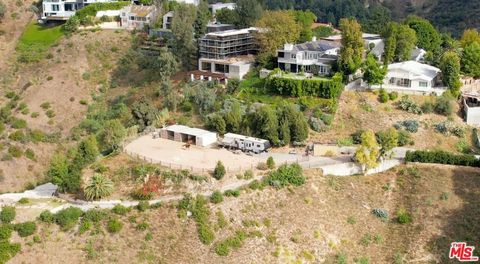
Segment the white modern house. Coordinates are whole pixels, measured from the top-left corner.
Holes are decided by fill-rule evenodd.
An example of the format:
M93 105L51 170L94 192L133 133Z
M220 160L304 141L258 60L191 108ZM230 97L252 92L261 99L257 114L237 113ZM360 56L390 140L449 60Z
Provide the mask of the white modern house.
M340 44L336 42L324 40L318 40L314 37L312 41L300 44L285 44L282 49L277 50L278 63L278 67L283 71L298 73L301 72L306 72L316 74L322 76L330 74L332 65L338 58L340 48Z
M227 9L234 10L236 7L236 3L214 3L209 5L209 9L212 14L212 15L216 16L215 15L217 11L225 8Z
M67 20L74 15L76 11L90 4L94 3L115 2L111 0L43 0L42 5L42 15L41 19L45 21L54 20Z
M171 125L160 130L160 136L161 138L190 144L205 147L207 147L217 143L217 133L212 132L205 130L197 128L192 128L187 126L179 125Z
M148 6L130 5L125 7L120 10L120 22L122 27L128 29L136 29L140 30L145 28L145 26L149 25L155 21L157 17L157 11L155 6Z
M443 86L440 78L441 74L440 69L432 66L415 61L407 61L403 62L395 63L389 65L387 74L382 85L376 85L371 88L383 88L389 91L394 91L406 93L429 94L434 93L440 96L447 89Z
M260 153L266 151L270 148L270 143L268 140L251 137L246 136L232 133L226 133L221 143L224 147L229 148L238 149L249 152Z

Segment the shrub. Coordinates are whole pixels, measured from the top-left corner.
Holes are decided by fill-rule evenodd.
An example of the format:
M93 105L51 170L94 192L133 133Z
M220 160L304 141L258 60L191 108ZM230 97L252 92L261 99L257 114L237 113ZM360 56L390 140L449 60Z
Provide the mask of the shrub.
M124 215L129 212L129 208L126 207L120 204L116 204L112 209L112 211L116 214L120 215Z
M110 219L107 224L107 228L108 232L112 233L116 233L120 232L123 226L123 225L119 220L115 219Z
M0 244L0 263L6 263L19 252L20 252L21 246L19 243L11 243L8 241L1 241Z
M441 122L443 123L439 123L434 125L435 129L436 132L446 135L448 134L449 130L446 122Z
M308 122L310 126L311 129L317 132L325 132L328 130L328 126L320 119L312 116L312 117L309 118Z
M147 210L148 208L149 210L149 203L145 201L141 201L137 204L136 209L142 212Z
M412 222L412 218L410 214L404 209L399 209L397 213L397 219L400 224L407 224Z
M44 210L39 216L38 219L43 222L45 223L49 223L49 224L54 222L55 220L55 215L49 211L48 210Z
M11 124L12 128L17 129L22 129L27 127L27 123L26 121L22 119L14 118L13 120L12 118Z
M421 108L407 95L403 95L398 104L399 108L410 113L419 114L423 113L422 112Z
M389 215L387 211L384 209L378 208L376 208L372 210L372 214L379 218L384 220L388 219Z
M421 109L423 113L432 113L434 110L434 105L429 101L427 101L422 104Z
M101 174L95 173L86 186L85 185L84 192L85 198L88 200L95 200L103 198L108 196L112 194L113 190L113 182L109 179Z
M55 221L63 230L67 230L71 228L76 224L78 220L82 215L83 213L81 209L74 207L70 207L61 210L55 214Z
M234 190L228 190L224 192L224 195L228 197L232 196L235 197L239 197L240 195L240 190L236 189Z
M347 137L345 138L337 139L337 145L341 147L344 146L353 146L354 142L352 137Z
M332 124L334 116L330 114L324 113L322 113L320 117L320 118L324 123L326 126L330 126Z
M3 207L0 213L0 221L5 224L7 224L11 222L15 219L16 213L15 207L8 206L4 206L6 207Z
M418 121L414 120L406 120L400 123L399 124L399 125L404 127L408 132L414 133L418 132L418 129L419 125Z
M464 137L466 132L464 131L466 130L462 127L452 127L450 130L451 133L456 136L460 138Z
M32 112L30 116L33 118L37 118L39 116L39 112Z
M393 91L389 93L389 99L393 101L397 99L398 97L398 92L394 91Z
M302 173L302 167L296 163L291 165L287 165L285 164L279 167L276 171L272 171L266 178L266 182L271 186L278 187L276 188L281 188L291 184L295 186L299 186L305 184L305 179Z
M142 188L135 190L131 193L132 198L136 200L139 200L144 201L153 199L154 195L156 195L152 192L142 190L144 189Z
M35 222L31 221L29 221L27 222L21 223L14 225L14 230L18 233L20 237L26 237L34 234L37 228Z
M437 114L439 114L447 116L452 114L453 110L453 104L452 100L442 96L437 99L434 106L434 109Z
M29 159L33 161L37 161L36 160L35 154L32 149L28 148L25 152L25 156Z
M249 184L249 188L253 190L260 190L264 188L265 186L264 182L256 180L253 181Z
M53 110L50 109L46 111L46 113L47 117L51 118L55 117L55 114Z
M214 191L211 196L210 199L211 202L215 204L221 203L223 200L223 194L219 191Z
M12 229L10 225L5 225L5 224L0 226L0 241L8 241L10 238L12 233Z
M418 150L416 151L407 151L405 159L406 162L436 163L437 164L445 164L461 166L465 166L480 167L480 162L474 155L462 154L458 155L451 153L443 151L422 151Z
M26 142L28 138L27 137L21 130L17 130L9 135L9 139L13 140L14 141L22 142Z
M267 162L267 167L270 169L274 169L275 167L275 163L273 157L269 156L271 157L268 157L267 161L266 164Z
M8 153L12 156L16 158L18 158L22 156L23 154L22 150L19 148L15 146L10 146L8 150Z
M148 223L144 222L140 223L136 226L137 231L138 230L144 231L147 230L149 226Z
M91 209L84 213L83 220L94 222L99 222L106 218L107 214L103 211L98 209Z
M384 103L388 102L390 98L388 94L384 89L380 89L378 98L379 102Z
M82 220L78 229L79 234L83 234L92 228L93 225L91 221L87 220L83 219L85 220Z
M20 204L28 204L30 202L28 198L22 198L17 202Z
M243 179L248 180L253 179L254 175L254 174L252 170L248 170L244 172Z
M259 162L257 165L257 169L260 170L268 170L268 165L264 162Z
M225 176L226 172L226 170L222 162L220 161L218 161L214 170L214 171L213 175L215 179L220 180Z
M44 102L39 106L43 109L46 110L50 108L51 106L49 102Z
M362 130L357 130L355 133L351 134L352 143L355 144L361 144L361 135L366 131Z
M342 82L342 75L338 73L329 80L317 80L305 79L301 80L289 78L276 77L269 79L265 85L268 90L273 93L288 96L298 97L305 96L315 96L328 99L334 98L338 98L342 91L344 86Z

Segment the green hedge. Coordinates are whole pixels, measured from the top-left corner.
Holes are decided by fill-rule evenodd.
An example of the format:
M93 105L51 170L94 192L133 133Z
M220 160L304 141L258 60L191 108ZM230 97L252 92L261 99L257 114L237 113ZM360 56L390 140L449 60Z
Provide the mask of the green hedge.
M99 3L94 3L87 6L77 11L75 15L79 18L82 18L88 16L96 16L97 12L99 11L114 10L118 10L130 4L130 2L128 1L123 1L119 2L115 2Z
M342 78L341 74L337 73L330 79L321 80L309 79L304 79L300 80L296 79L280 77L274 77L266 82L267 88L270 92L286 96L292 96L296 97L305 96L315 96L328 99L334 98L338 98L342 91L344 86L342 82Z
M459 155L443 151L407 151L405 161L410 162L430 163L445 164L463 166L480 167L480 162L474 155L460 154Z

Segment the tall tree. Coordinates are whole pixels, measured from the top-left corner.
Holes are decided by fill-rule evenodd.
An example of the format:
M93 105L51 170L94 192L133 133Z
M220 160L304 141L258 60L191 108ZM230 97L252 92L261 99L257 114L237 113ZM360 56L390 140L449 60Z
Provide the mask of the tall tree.
M299 42L304 42L311 41L313 36L313 33L311 27L313 23L317 20L317 18L313 12L309 11L303 11L297 10L295 11L291 11L295 13L294 14L296 22L298 23L300 27L300 31Z
M351 74L361 67L362 58L364 47L364 42L362 36L362 32L360 24L354 19L340 19L340 28L342 32L342 46L340 50L339 64L341 68L345 74Z
M239 27L249 27L255 24L255 21L264 16L262 16L263 10L263 8L261 4L258 0L238 0L237 3L236 9L235 9L239 18L240 18L237 23L238 28Z
M442 43L442 40L440 35L438 32L428 20L421 18L417 16L410 16L406 19L405 23L416 32L417 42L417 46L428 51L435 52L439 50Z
M217 22L225 24L231 24L235 25L239 24L240 17L239 19L238 14L236 11L237 10L233 10L226 8L222 8L224 9L217 10L215 16Z
M126 135L126 130L125 128L119 120L115 119L114 120L110 120L105 123L104 128L100 136L101 138L102 143L106 151L110 151L110 152L118 150L121 146L122 142Z
M361 145L357 150L355 154L355 158L357 162L361 165L364 172L365 172L369 169L374 168L378 166L377 160L379 155L379 150L380 148L376 140L375 134L370 130L369 130L362 133L361 138Z
M197 8L197 14L196 19L194 23L194 26L195 38L199 38L207 33L207 25L208 23L211 19L211 13L210 13L208 4L205 0L201 0L200 3Z
M464 48L461 60L462 68L463 72L470 76L472 76L476 78L480 78L480 43L476 42L472 42L472 43L468 45Z
M278 121L277 116L274 110L269 106L262 106L255 112L253 117L253 121L251 125L252 131L255 131L255 136L269 140L275 146L279 145L278 130Z
M442 72L443 83L449 88L453 96L458 97L460 93L460 88L461 84L460 80L460 72L461 68L460 59L457 53L453 51L447 51L442 55L440 62L440 68Z
M474 42L476 42L480 44L480 33L475 29L468 29L464 31L460 41L461 46L464 48L473 43Z
M300 26L296 23L294 15L288 11L266 11L264 15L257 21L256 26L265 30L257 34L257 38L261 48L261 53L265 56L272 56L276 55L276 50L284 44L287 43L295 43L299 39L300 31Z
M185 4L179 4L175 11L172 21L172 36L173 34L172 43L172 48L173 52L182 63L181 65L187 70L196 68L196 56L197 46L196 42L194 38L194 24L197 18L197 11L195 5Z
M406 25L402 25L400 24L397 29L395 57L397 61L403 61L410 60L412 52L412 51L415 47L417 40L415 31Z
M383 33L383 37L385 40L383 59L384 64L387 65L394 61L395 57L395 52L397 44L397 32L398 24L394 22L390 22L387 26L384 32Z
M374 4L369 7L367 15L365 20L361 21L363 31L370 33L381 34L384 30L385 24L389 23L392 19L390 10L380 4Z
M384 66L380 64L372 53L369 53L364 63L363 68L363 80L369 84L369 86L377 84L382 84L385 77L387 73L387 67Z

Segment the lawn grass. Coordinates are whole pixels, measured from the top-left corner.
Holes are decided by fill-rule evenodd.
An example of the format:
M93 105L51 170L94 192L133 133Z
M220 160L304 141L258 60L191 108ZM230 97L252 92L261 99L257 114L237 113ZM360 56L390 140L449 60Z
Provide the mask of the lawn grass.
M48 49L60 39L64 34L61 26L48 27L37 24L39 23L31 22L27 27L20 38L18 43L16 49L18 53L18 61L26 63L33 62L37 62L41 60Z

